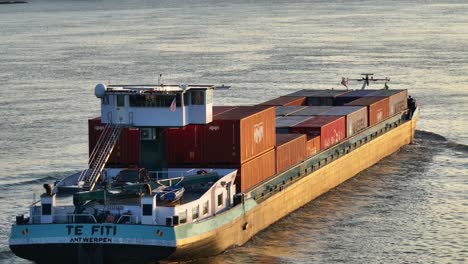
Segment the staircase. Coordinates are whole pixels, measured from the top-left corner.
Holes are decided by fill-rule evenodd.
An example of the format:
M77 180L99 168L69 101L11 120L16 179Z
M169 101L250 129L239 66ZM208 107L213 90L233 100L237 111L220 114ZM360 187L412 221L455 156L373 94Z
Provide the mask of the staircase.
M107 124L104 129L100 136L98 141L89 159L89 168L83 171L80 176L78 181L85 181L82 187L82 191L90 191L94 189L95 185L101 174L104 169L105 165L111 154L118 140L123 129L122 125L115 125Z

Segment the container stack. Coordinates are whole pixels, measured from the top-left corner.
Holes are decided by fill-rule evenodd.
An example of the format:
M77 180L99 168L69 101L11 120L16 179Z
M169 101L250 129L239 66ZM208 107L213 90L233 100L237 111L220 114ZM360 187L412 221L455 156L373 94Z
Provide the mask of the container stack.
M363 97L353 101L349 103L345 104L345 106L363 106L367 107L368 115L368 126L371 126L380 122L388 118L389 116L389 97Z
M107 165L124 167L138 164L143 160L151 163L160 151L170 168L237 168L239 173L236 181L237 191L244 192L274 175L285 170L307 158L335 145L348 137L352 137L361 131L407 109L407 90L358 90L354 91L334 90L304 90L273 99L255 106L213 106L213 121L208 124L196 124L175 128L163 128L157 135L163 139L161 144L166 150L166 154L150 144L144 145L139 129L125 128ZM100 118L89 120L90 149L91 153L103 128Z
M345 138L346 132L346 127L345 118L342 116L314 116L307 120L290 128L290 133L297 133L306 134L309 136L320 136L320 142L321 140L320 148L325 149L339 142Z
M338 106L332 108L329 110L321 113L320 115L327 116L344 116L346 121L346 137L351 137L356 133L365 129L368 125L368 115L367 108L363 106Z
M213 107L214 114L212 123L204 125L192 125L181 128L171 128L167 130L167 154L169 167L186 167L191 165L196 167L239 168L239 175L237 185L242 192L276 173L275 154L274 148L276 140L275 135L275 108L267 106L240 106L232 109Z
M299 91L286 95L287 96L304 97L308 98L306 100L306 105L311 106L333 106L335 101L335 98L348 92L349 91L343 90L309 90L306 89L304 90Z

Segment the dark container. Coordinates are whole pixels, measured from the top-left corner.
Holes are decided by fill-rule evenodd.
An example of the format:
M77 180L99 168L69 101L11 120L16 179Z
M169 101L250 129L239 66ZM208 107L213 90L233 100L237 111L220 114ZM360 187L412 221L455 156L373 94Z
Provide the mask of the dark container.
M368 116L367 107L363 106L336 106L327 111L319 114L325 116L345 116L346 122L346 137L349 137L360 131L364 129L368 126Z
M107 166L122 167L126 167L132 165L139 165L140 157L140 132L138 128L124 128L121 133L119 139L114 147L113 151L107 162ZM106 125L101 123L101 119L102 118L98 117L93 119L88 120L89 138L89 156L92 153L98 141L101 134Z
M306 134L310 136L316 136L320 135L321 139L321 143L320 147L322 150L327 148L337 143L345 138L346 131L345 118L342 116L316 116L312 118L295 126L290 128L291 133L299 133Z
M218 115L234 109L238 107L236 106L213 106L212 112L214 117Z
M307 136L306 147L306 157L309 157L314 155L319 152L320 152L320 136Z
M266 106L241 106L234 109L216 116L213 121L205 126L205 140L206 152L205 159L208 164L241 164L271 149L275 146L275 108Z
M329 110L332 109L333 106L306 106L306 107L298 111L291 114L291 116L312 116L319 115L324 112Z
M276 133L289 133L289 128L293 126L303 122L311 118L311 116L286 116L284 117L280 117L276 118Z
M370 96L381 97L389 97L389 116L392 116L401 112L407 109L408 107L407 100L408 96L407 91L406 89L402 90L379 90L371 94Z
M306 97L304 96L297 96L299 97L293 96L282 96L277 98L276 98L260 104L258 105L275 106L300 106L304 105L306 101Z
M291 94L285 95L288 96L303 96L307 97L307 102L306 104L310 106L333 106L336 97L344 94L348 92L349 91L343 90L309 90L305 89L305 90L298 91Z
M379 90L364 89L366 90L354 90L344 94L335 97L335 101L334 105L337 106L342 106L348 103L363 97L368 96L373 93Z
M371 126L384 120L389 117L389 97L364 97L346 104L346 106L366 106L368 113L368 125Z
M300 110L305 108L307 106L277 106L276 109L276 116L287 116L292 114Z
M278 173L286 169L292 165L303 160L306 155L306 135L302 134L276 134L276 169Z
M275 149L271 149L271 150L261 155L260 155L249 161L240 165L239 171L236 180L236 188L238 192L244 192L261 182L267 179L276 174L275 153L276 155Z
M172 165L183 164L199 164L205 161L204 152L205 143L204 140L204 125L188 125L183 127L177 128L166 128L166 152L167 162Z

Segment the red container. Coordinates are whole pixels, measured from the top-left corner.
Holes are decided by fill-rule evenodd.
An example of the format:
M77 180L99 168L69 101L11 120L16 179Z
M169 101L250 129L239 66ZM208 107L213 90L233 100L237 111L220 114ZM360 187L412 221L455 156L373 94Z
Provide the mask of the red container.
M212 112L214 117L218 115L234 109L238 107L236 106L213 106Z
M360 131L364 129L368 126L368 114L366 106L336 106L327 111L319 114L325 116L345 116L346 120L346 137L349 137Z
M320 136L309 136L307 137L306 146L306 157L309 157L314 155L319 152L320 152Z
M345 134L346 127L345 122L345 118L341 116L316 116L301 123L295 126L290 128L291 133L298 133L307 134L311 136L321 135L321 143L320 148L325 149L337 143L345 138Z
M300 134L276 134L276 168L277 172L283 171L292 165L303 160L306 155L306 135Z
M183 127L177 128L168 128L166 131L167 144L166 148L167 162L170 164L200 164L205 161L204 155L204 125L188 125Z
M266 106L241 106L237 108L216 116L213 121L205 126L205 140L206 152L205 158L208 164L241 164L271 149L275 146L275 108Z
M306 101L306 97L304 96L294 97L296 96L283 96L268 101L260 104L258 105L275 106L300 106L304 105Z
M371 126L384 120L389 117L389 97L364 97L346 104L346 106L367 106L369 126Z
M119 139L114 147L112 153L107 162L107 165L110 166L127 167L131 165L138 165L140 160L140 132L138 128L126 128L122 130L122 131ZM98 117L93 119L88 120L89 138L89 156L93 151L105 126L104 124L101 124L101 119L102 118Z
M275 150L273 149L241 165L238 172L239 173L236 179L236 188L238 192L244 192L252 187L276 174L275 154Z

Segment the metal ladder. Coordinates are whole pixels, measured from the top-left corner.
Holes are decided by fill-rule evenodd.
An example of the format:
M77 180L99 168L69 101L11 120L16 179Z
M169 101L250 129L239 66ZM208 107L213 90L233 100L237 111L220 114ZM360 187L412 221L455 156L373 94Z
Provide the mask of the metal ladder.
M104 169L106 163L112 153L113 149L117 142L123 129L122 125L115 125L107 124L104 129L100 136L98 141L89 159L89 168L83 171L79 177L79 181L84 181L82 188L83 191L90 191L94 189L95 185L101 174Z

